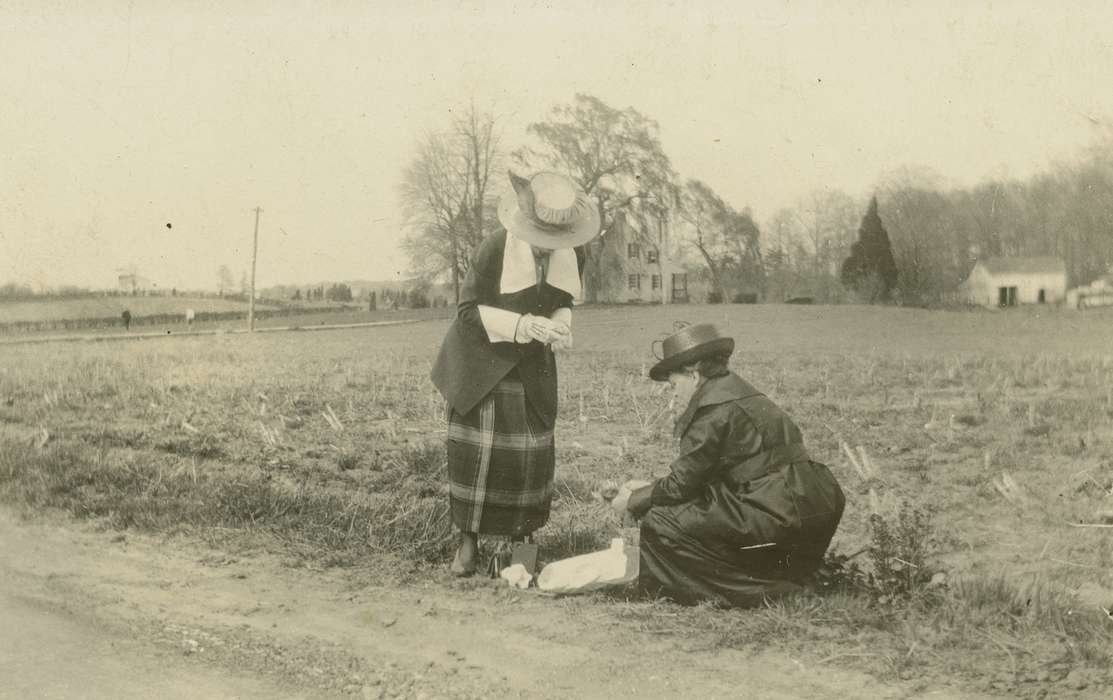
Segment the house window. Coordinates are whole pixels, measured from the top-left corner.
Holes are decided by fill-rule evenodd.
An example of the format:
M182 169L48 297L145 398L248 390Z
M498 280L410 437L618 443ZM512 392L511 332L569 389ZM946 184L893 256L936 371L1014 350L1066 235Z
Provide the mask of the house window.
M640 290L640 274L629 274L628 277L628 288L631 290Z
M657 274L653 274L651 277L651 288L654 290L660 289L661 285L661 276Z
M657 263L659 258L658 251L657 249L651 249L647 251L647 263Z
M628 259L640 259L640 246L636 243L628 243Z
M1042 304L1046 303L1046 290L1042 289L1038 289L1038 303Z

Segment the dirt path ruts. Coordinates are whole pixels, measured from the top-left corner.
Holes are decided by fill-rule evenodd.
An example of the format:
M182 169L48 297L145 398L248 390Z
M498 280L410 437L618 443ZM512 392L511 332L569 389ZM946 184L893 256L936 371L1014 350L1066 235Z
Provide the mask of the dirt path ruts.
M97 531L87 525L49 518L28 524L0 509L0 618L11 619L0 643L0 676L15 680L0 687L0 696L75 697L128 697L511 697L892 698L909 696L906 688L883 684L867 676L771 654L752 657L731 650L684 652L676 641L593 619L590 604L520 594L481 582L457 585L446 577L402 586L368 586L357 571L292 569L268 554L237 558L189 542ZM952 689L937 697L956 697Z

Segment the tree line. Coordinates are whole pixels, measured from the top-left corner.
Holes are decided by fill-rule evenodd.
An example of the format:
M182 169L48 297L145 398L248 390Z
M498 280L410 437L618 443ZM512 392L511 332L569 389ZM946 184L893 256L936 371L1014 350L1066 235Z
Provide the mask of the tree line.
M947 188L936 174L908 167L882 176L868 198L856 197L834 188L818 189L775 211L760 224L751 207L728 202L706 181L678 176L662 146L657 122L633 108L616 109L593 95L576 94L570 102L554 106L543 120L525 125L528 144L512 152L504 149L501 123L495 115L470 104L442 130L421 136L401 179L400 194L405 226L404 246L416 275L430 283L450 278L457 293L475 249L484 236L499 228L494 201L509 167L524 173L550 168L570 175L598 204L605 236L620 218L636 224L625 231L650 247L661 230L708 279L711 301L752 297L774 301L804 296L825 303L856 301L932 305L953 301L977 257L1053 255L1064 258L1073 284L1083 284L1106 272L1113 263L1113 139L1107 139L1075 161L1025 180L988 180L970 188ZM622 251L597 239L585 250L584 297L597 302L624 283Z
M294 301L306 300L307 301L319 301L323 300L341 302L349 302L353 301L353 292L349 285L342 283L335 283L328 286L322 285L307 288L304 294L300 288L296 289L290 297Z

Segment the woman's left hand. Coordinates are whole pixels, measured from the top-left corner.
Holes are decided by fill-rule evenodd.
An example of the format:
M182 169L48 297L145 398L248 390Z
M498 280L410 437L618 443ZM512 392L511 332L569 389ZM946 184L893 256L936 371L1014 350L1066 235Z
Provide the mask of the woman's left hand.
M628 507L630 498L635 490L651 485L649 481L635 479L625 482L619 489L618 493L611 502L611 506L620 517L629 513Z
M632 492L632 491L624 485L619 490L618 494L611 500L611 506L620 518L628 514L627 505Z
M573 345L573 337L571 331L567 331L564 335L555 338L551 344L551 348L555 351L572 349Z

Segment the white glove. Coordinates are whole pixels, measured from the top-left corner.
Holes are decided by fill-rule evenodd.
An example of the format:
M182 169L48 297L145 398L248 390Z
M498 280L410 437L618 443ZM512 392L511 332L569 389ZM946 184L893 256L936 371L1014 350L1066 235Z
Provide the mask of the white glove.
M539 324L540 318L529 314L523 314L519 319L517 323L514 339L516 343L527 343L544 336L545 332L543 327Z
M623 487L629 489L631 492L638 489L648 486L652 485L652 482L643 480L634 479L626 481Z
M519 320L514 341L524 343L535 340L544 344L548 344L569 335L564 324L558 324L549 319L531 314L525 314Z
M569 350L573 347L572 332L572 309L567 307L562 307L553 312L550 318L555 324L557 329L561 336L553 341L551 348L557 351L565 350Z
M632 492L625 484L620 488L618 493L611 502L611 506L618 515L621 518L627 514L627 505Z
M611 502L611 506L620 517L628 515L628 503L633 491L651 485L649 481L633 479L626 482L620 487L618 493Z
M554 346L567 344L567 347L571 347L571 329L564 322L548 320L549 325L548 332L548 340L544 341Z
M571 331L566 329L566 326L563 334L558 336L552 341L551 346L554 351L572 350L573 346L573 337Z

